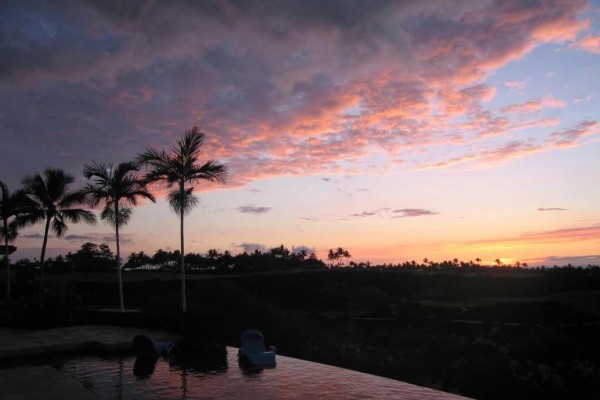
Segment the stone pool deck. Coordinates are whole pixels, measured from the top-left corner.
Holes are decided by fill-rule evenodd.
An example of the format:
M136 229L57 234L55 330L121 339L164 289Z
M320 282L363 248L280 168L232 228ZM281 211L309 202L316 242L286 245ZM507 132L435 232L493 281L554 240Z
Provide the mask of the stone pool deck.
M97 325L78 326L39 330L28 330L0 329L0 362L4 359L27 356L39 356L51 353L93 349L103 351L115 351L132 349L132 337L138 334L145 334L155 339L169 339L174 337L163 332L135 327L128 327Z
M156 339L176 339L173 336L161 331L132 327L96 325L79 326L39 330L0 329L0 399L4 400L67 399L95 399L94 395L83 387L79 382L50 366L20 366L13 368L2 368L2 364L21 360L25 358L31 358L72 351L95 350L110 352L132 349L132 338L138 334L145 334Z

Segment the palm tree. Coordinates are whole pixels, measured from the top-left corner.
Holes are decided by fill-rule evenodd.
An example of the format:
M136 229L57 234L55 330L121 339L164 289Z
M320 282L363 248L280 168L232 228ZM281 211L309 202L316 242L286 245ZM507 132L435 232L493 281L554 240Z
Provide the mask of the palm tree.
M10 194L8 187L4 182L0 181L0 213L2 221L2 227L0 227L0 237L4 239L4 252L7 274L7 287L6 292L7 298L10 298L11 286L10 266L9 257L9 242L13 242L16 238L18 234L17 230L19 225L20 217L30 211L32 206L32 202L26 195L24 191L20 189Z
M61 237L68 229L66 222L78 223L83 222L95 225L96 217L91 211L73 207L85 203L86 197L85 193L81 191L69 191L69 186L74 182L74 178L59 169L47 168L42 175L26 176L22 183L30 199L36 203L36 210L24 217L24 224L33 224L38 222L45 221L44 237L40 257L40 287L43 287L45 253L50 229L55 233L57 237Z
M137 157L137 161L146 165L150 169L145 178L150 182L165 182L168 187L173 189L168 195L168 201L171 208L180 218L180 258L181 280L182 312L186 312L185 264L184 257L184 217L198 202L197 198L193 196L194 187L190 185L203 180L224 183L227 170L226 166L214 160L210 160L201 165L198 162L201 147L204 141L205 136L196 126L184 132L184 136L178 140L176 144L169 153L152 149L148 149Z
M127 224L132 214L132 206L137 205L138 198L143 197L155 202L154 196L148 192L146 187L147 183L134 173L140 170L136 162L122 162L113 169L112 164L107 165L94 162L83 166L83 175L92 182L88 184L84 190L87 196L89 205L93 208L104 202L104 208L100 217L115 227L116 241L116 260L118 275L119 301L121 312L124 312L124 303L122 281L122 264L120 254L119 227Z

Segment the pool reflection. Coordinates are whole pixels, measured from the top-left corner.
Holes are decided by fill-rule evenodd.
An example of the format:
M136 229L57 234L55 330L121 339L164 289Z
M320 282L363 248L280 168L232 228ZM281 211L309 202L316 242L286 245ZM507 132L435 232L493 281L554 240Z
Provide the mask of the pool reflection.
M238 367L237 348L219 348L218 351L194 353L180 352L165 358L145 359L128 356L113 357L81 356L67 359L55 366L79 381L99 399L224 399L308 399L317 398L326 400L343 398L362 399L400 398L404 400L418 400L433 399L456 400L462 397L388 379L279 355L277 367L268 369Z
M146 379L151 377L154 372L158 358L159 357L152 357L138 356L135 360L133 367L133 374L139 379Z

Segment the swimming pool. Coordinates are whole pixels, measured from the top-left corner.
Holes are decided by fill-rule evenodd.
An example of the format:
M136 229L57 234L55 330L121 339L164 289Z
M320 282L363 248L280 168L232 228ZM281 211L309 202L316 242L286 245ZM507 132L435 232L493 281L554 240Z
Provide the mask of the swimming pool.
M80 356L55 362L55 367L77 380L98 398L103 399L307 399L338 399L342 398L365 399L389 399L422 400L426 399L457 400L463 397L364 373L277 355L277 368L258 370L241 369L237 361L237 349L229 347L221 352L208 358L192 360L182 363L159 359L156 363L137 360L135 356Z

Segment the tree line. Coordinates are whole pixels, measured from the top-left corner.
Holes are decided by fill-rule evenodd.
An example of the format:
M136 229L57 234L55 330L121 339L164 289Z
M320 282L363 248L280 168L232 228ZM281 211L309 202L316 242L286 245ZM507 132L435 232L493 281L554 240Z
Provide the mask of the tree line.
M184 257L186 272L198 272L222 274L259 272L271 270L289 270L293 269L312 270L326 269L326 264L317 258L316 254L303 251L293 252L282 245L266 251L255 250L234 255L227 251L221 252L213 248L204 253L187 253ZM114 255L107 244L97 244L89 242L83 244L78 251L46 259L46 272L52 274L79 273L98 273L115 272L116 266ZM179 250L168 250L158 249L152 256L142 251L130 253L122 268L123 272L146 271L172 272L178 270L181 257ZM20 269L34 269L37 263L28 259L22 259L13 264Z

